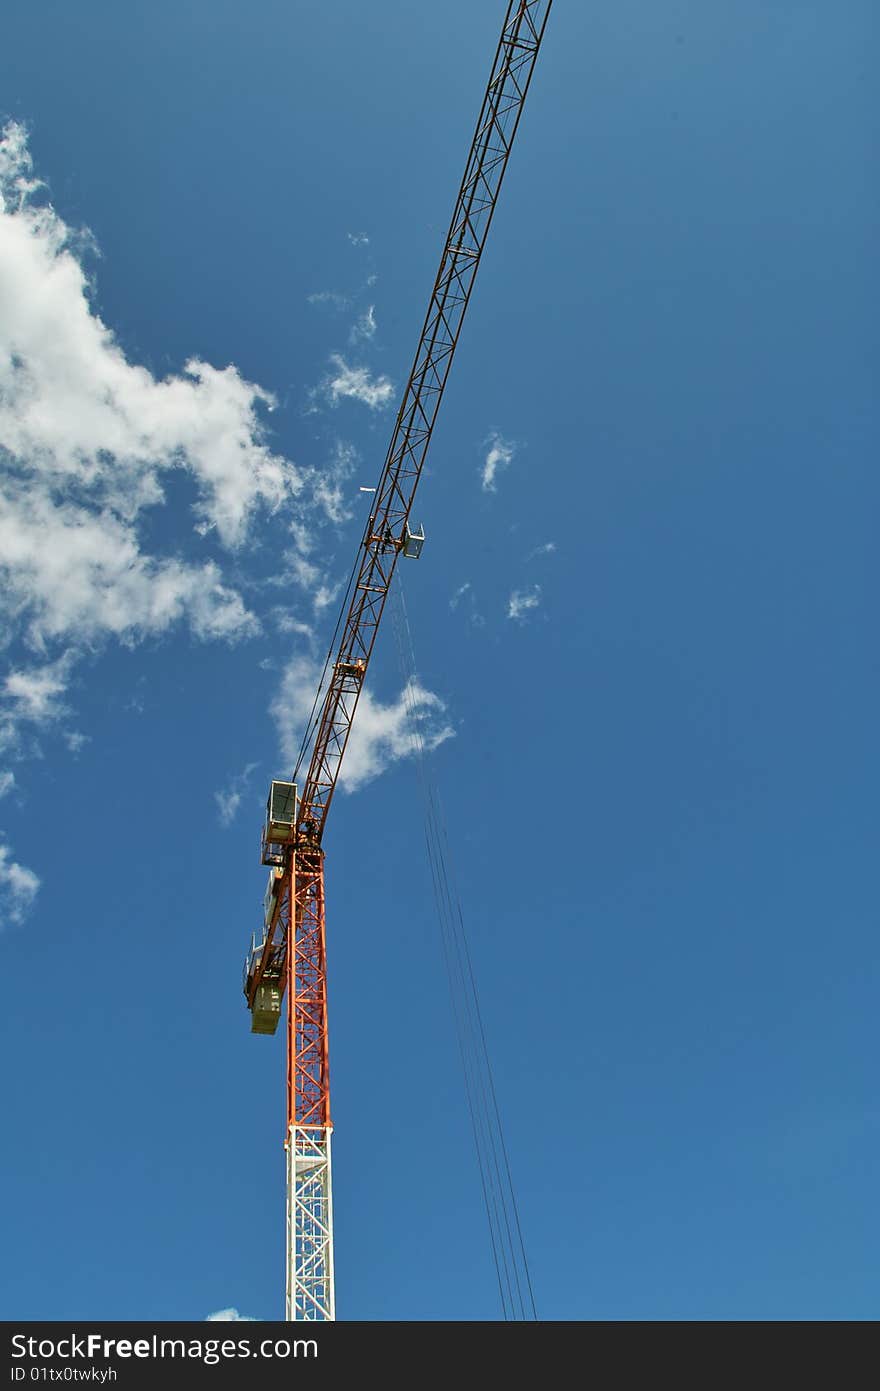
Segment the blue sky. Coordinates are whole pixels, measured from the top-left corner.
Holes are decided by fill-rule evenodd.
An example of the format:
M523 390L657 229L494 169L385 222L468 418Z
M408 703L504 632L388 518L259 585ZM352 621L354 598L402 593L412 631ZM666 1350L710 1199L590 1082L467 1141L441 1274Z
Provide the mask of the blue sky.
M434 753L473 950L540 1316L556 1318L874 1318L878 1301L877 894L877 374L876 14L870 3L556 2L416 506L429 540L405 581ZM0 222L0 564L4 565L0 790L4 1068L4 1317L197 1319L229 1306L257 1319L283 1316L283 1040L251 1037L239 969L263 896L257 837L267 778L288 771L316 656L324 653L359 532L415 344L504 7L500 0L425 5L206 0L148 6L10 0L0 61L4 209ZM496 1318L499 1310L438 943L391 631L380 636L350 792L335 801L326 839L339 1316L347 1319Z

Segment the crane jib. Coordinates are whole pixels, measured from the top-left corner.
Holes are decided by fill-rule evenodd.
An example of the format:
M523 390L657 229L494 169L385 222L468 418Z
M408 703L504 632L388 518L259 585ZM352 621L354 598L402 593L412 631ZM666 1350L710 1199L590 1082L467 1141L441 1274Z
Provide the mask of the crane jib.
M327 687L301 795L298 829L309 841L320 843L379 624L397 561L405 543L407 524L444 390L549 13L551 0L511 0L502 32L417 349L375 495L373 513ZM359 663L357 675L352 675L352 664Z
M304 741L304 757L312 749L299 797L294 781L271 783L261 858L270 869L261 938L253 941L245 967L244 987L255 1033L275 1033L287 992L287 1319L335 1319L335 1296L324 898L323 832L398 557L420 555L425 533L410 526L411 509L553 0L510 0L409 377L406 385L345 600L328 662L327 690L315 700L319 715Z
M510 0L408 381L403 394L362 544L350 601L339 626L341 635L329 669L329 679L314 737L307 773L301 788L296 823L296 839L312 846L320 843L395 567L403 546L413 501L546 25L553 0ZM247 970L246 991L250 1005L267 968L279 977L283 994L289 916L275 909L253 970Z

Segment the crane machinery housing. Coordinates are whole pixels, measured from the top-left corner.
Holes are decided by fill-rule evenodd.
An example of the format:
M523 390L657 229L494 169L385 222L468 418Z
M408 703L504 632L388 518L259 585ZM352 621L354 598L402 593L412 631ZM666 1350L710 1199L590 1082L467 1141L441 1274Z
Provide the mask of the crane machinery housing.
M287 1121L285 1137L287 1164L286 1312L287 1320L333 1320L335 1308L323 839L326 822L398 557L419 558L425 531L410 524L411 509L553 0L510 0L420 338L366 526L315 705L317 715L306 732L303 747L309 762L302 781L272 781L262 839L262 863L269 868L261 934L252 940L244 971L244 989L255 1033L275 1034L287 992Z

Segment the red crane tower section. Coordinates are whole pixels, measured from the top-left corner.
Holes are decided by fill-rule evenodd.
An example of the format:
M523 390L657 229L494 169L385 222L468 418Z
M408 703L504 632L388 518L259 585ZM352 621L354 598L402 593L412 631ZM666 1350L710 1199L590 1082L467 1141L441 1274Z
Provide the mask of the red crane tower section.
M253 941L245 971L245 989L254 1032L275 1033L285 990L288 995L288 1084L286 1145L288 1164L287 1319L333 1319L335 1315L327 1008L327 984L322 841L328 813L398 557L418 558L425 533L410 526L411 509L553 0L510 0L420 338L337 628L339 638L316 698L317 718L306 732L304 747L310 762L298 793L294 783L272 782L263 839L263 863L270 866L261 940Z

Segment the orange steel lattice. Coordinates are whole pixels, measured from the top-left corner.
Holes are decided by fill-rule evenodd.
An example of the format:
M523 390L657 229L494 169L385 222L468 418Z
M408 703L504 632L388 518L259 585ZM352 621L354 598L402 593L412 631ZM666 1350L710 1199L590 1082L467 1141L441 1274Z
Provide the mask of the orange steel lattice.
M301 845L291 850L281 913L287 918L289 948L285 968L288 1004L287 1095L287 1277L286 1316L288 1320L331 1320L335 1318L331 1165L331 1133L329 1091L323 853L315 843Z
M294 851L290 874L295 906L294 949L288 960L288 1126L325 1128L330 1125L323 851L316 847L304 847Z

